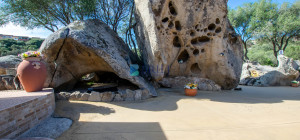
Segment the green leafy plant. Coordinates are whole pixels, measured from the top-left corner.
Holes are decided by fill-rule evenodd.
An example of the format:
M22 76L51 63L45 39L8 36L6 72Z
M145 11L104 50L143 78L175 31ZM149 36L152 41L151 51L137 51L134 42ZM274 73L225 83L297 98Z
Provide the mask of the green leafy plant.
M95 83L93 82L89 82L85 85L91 86Z
M291 83L298 84L300 82L298 81L295 80L291 81Z
M189 83L187 85L186 84L184 88L187 89L197 89L198 84L197 86L197 84Z
M40 52L36 51L29 51L25 52L21 54L17 55L23 59L25 59L31 57L42 57Z

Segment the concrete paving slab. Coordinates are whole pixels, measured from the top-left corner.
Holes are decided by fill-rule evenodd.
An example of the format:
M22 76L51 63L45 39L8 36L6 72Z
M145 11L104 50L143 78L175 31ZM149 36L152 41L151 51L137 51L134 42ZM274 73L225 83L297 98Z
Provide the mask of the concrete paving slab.
M198 95L194 97L190 97L184 96L183 89L158 89L159 97L139 102L127 102L109 103L95 102L73 101L61 101L57 102L56 114L65 117L71 118L74 122L71 128L58 138L59 140L74 139L99 139L120 140L124 139L137 140L180 140L184 139L189 140L197 140L201 139L210 140L285 140L300 140L300 131L300 88L284 87L248 87L242 86L242 91L227 91L217 92L199 91Z

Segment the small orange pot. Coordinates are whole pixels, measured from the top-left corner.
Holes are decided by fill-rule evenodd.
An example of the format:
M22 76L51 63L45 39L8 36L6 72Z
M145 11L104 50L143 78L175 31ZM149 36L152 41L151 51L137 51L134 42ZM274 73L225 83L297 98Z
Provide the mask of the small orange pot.
M188 96L196 96L197 92L197 89L185 89L185 95Z
M291 86L294 87L298 87L300 85L297 83L291 83Z
M30 92L39 91L43 89L43 86L47 76L47 73L45 64L41 62L39 58L35 57L30 57L28 58L27 58L20 63L17 69L17 71L18 77L23 87L26 91L26 92Z

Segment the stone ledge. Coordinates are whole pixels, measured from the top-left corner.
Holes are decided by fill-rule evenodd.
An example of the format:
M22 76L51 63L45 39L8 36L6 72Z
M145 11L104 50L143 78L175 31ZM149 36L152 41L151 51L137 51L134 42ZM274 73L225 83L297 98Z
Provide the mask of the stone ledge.
M119 90L116 92L99 92L93 91L90 93L86 93L88 92L81 93L80 91L68 92L64 92L56 93L56 98L59 100L76 100L83 101L102 102L110 102L129 101L139 101L147 99L151 97L147 89L140 90L142 89L134 90L127 89L125 90Z
M41 122L52 114L55 108L55 102L53 90L48 88L38 92L32 92L28 93L25 91L18 90L14 90L0 91L0 138L16 138L28 130Z

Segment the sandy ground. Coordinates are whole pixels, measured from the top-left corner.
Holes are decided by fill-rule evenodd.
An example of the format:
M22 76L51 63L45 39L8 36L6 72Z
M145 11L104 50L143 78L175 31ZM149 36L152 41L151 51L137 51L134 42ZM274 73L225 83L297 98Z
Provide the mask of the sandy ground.
M159 97L140 102L102 103L104 102L61 101L57 102L56 115L71 118L74 122L70 129L61 135L58 139L62 140L76 139L89 140L167 140L261 140L300 140L300 88L284 87L242 87L242 91L203 92L201 90L196 97L187 97L183 95L183 89L158 89Z

